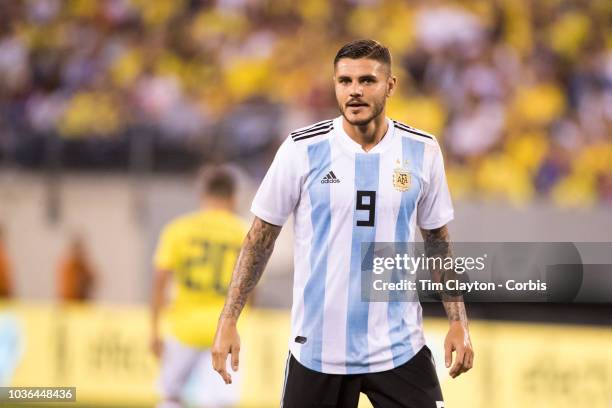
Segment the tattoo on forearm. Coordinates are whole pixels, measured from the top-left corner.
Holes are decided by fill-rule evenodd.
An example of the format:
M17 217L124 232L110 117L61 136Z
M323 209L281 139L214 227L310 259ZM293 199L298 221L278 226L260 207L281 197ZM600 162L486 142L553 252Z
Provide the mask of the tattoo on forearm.
M443 259L447 257L452 257L452 249L448 229L445 225L443 227L431 230L421 230L425 246L425 253L428 258L434 258L439 257ZM441 295L445 310L450 321L463 321L467 322L467 316L462 295L457 293L451 293L443 291ZM443 283L449 280L457 279L457 273L453 270L434 267L430 271L433 281Z
M458 321L467 322L467 316L464 304L462 300L454 300L450 301L444 301L443 304L448 317L450 321Z
M428 258L439 258L444 259L448 257L452 257L452 250L447 226L444 226L440 228L429 230L421 230L423 237L425 249L425 253ZM439 282L443 283L453 278L454 271L441 268L443 262L438 263L434 261L433 266L430 270L433 282Z
M256 217L251 228L246 237L234 268L231 282L221 316L231 318L238 318L247 300L249 294L254 288L258 282L261 276L273 250L275 241L282 227L270 224Z

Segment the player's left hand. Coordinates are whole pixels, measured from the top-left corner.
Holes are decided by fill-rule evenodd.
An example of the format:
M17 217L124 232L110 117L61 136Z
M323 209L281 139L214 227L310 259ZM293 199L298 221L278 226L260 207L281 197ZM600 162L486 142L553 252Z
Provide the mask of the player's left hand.
M454 378L471 369L473 365L474 353L471 342L467 325L466 323L457 321L458 322L451 322L449 330L444 343L445 353L445 364L447 368L451 367L449 371L449 375ZM455 351L455 361L451 368L452 360L452 352Z

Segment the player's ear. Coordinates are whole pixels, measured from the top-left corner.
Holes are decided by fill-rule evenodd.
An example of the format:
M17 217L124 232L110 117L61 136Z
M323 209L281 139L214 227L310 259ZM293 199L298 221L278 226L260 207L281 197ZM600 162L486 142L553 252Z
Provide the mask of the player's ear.
M387 81L387 97L388 97L392 96L394 92L397 85L397 78L391 74L389 74Z

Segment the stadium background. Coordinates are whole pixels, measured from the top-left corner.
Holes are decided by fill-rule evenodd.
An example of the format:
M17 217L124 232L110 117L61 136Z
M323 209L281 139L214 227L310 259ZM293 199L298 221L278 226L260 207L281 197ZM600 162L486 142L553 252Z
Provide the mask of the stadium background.
M0 257L8 259L13 295L3 303L0 315L0 385L77 385L78 406L153 406L156 363L149 353L146 303L150 294L152 252L161 226L172 217L197 206L193 173L202 162L232 162L240 176L240 211L247 220L250 200L276 149L289 130L337 114L331 85L332 59L341 43L359 37L372 37L390 46L400 87L389 103L389 116L435 134L442 145L457 216L450 229L456 241L612 241L612 2L602 0L392 1L360 0L329 1L185 0L35 0L0 2L0 224L3 230ZM470 305L473 341L477 352L475 369L453 381L439 369L448 406L607 407L612 405L611 305ZM240 407L275 407L280 393L286 349L291 278L291 228L285 228L257 295L255 308L244 320ZM58 264L74 234L81 236L96 273L92 300L81 305L58 301ZM439 363L445 324L440 305L426 305L426 331Z

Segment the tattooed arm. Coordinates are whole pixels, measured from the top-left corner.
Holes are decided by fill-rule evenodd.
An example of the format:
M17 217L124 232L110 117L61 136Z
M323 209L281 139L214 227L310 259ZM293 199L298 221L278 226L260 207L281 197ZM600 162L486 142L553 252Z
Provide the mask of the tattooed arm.
M231 376L226 369L226 362L228 354L232 354L232 367L233 371L238 371L240 342L236 326L238 318L247 301L248 295L254 288L259 280L270 257L277 237L280 232L281 227L266 222L256 217L245 239L234 269L225 304L219 320L212 350L213 366L227 384L231 383Z
M254 288L259 280L270 257L277 237L280 232L281 227L266 222L256 217L245 239L234 269L231 282L226 299L225 305L221 314L221 318L237 319L246 303L248 295Z
M441 258L452 257L452 251L448 229L445 225L443 227L431 230L421 230L425 246L425 250L427 258ZM467 325L467 317L462 297L460 293L455 293L448 291L442 291L441 296L445 310L450 322L456 321L463 322ZM433 282L445 283L447 281L457 279L457 275L454 270L432 268L431 273Z
M450 328L445 340L445 360L447 368L451 366L452 360L452 351L456 352L455 363L448 373L454 378L472 368L474 354L470 340L467 316L462 294L449 291L442 291L441 296L444 307L449 320ZM444 226L436 229L428 230L421 229L425 247L426 257L431 258L441 258L452 257L452 250L447 226ZM457 279L456 271L439 268L433 268L430 272L434 282L444 283L449 280Z

